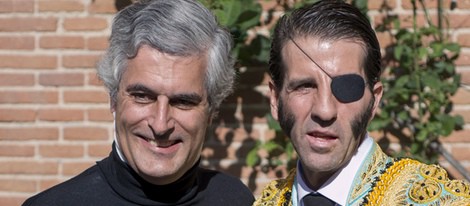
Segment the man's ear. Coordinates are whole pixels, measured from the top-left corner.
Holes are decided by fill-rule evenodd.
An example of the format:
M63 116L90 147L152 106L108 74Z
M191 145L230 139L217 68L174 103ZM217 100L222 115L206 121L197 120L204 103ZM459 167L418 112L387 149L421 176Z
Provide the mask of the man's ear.
M383 85L379 80L378 82L374 84L373 92L374 98L375 96L375 101L373 107L371 119L373 118L377 111L379 107L383 93Z
M272 117L276 120L278 120L278 104L279 96L278 98L279 93L276 87L272 81L269 82L270 98L270 105L271 113Z
M116 104L114 99L113 101L113 99L110 94L110 100L109 98L110 105L110 109L111 113L115 113L116 111Z

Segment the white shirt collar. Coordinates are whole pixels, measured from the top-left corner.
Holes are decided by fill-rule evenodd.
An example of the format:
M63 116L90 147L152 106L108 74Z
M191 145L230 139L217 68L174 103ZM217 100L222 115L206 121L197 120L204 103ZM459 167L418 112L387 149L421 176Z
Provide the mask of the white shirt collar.
M311 190L302 178L300 161L298 161L297 166L297 172L296 177L297 183L295 186L297 190L297 201L299 206L303 206L300 200L305 196L311 193L317 192L341 205L346 205L346 202L349 195L349 191L351 187L354 180L356 174L373 145L374 140L366 134L366 137L360 145L356 154L352 158L346 166L339 170L322 185L318 191Z
M115 148L119 157L123 162L127 163L127 162L123 154L122 153L119 143L117 140L116 128L115 119L113 123L114 127L113 136L115 144ZM113 113L113 117L115 115L114 111Z

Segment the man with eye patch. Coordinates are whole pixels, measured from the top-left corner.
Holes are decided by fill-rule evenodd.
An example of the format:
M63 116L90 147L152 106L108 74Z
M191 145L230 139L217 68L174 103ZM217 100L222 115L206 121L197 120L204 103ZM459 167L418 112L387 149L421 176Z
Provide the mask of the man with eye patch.
M190 206L236 206L251 205L254 200L252 193L239 179L217 171L206 169L200 166L201 153L207 128L223 100L231 93L235 76L231 54L232 43L230 35L226 30L220 27L212 13L196 0L140 0L120 11L114 19L109 47L98 67L98 76L109 91L111 112L114 116L115 131L111 154L107 157L77 176L28 199L23 205L66 206Z
M367 133L367 127L379 106L383 91L383 84L379 81L381 72L381 58L379 42L366 16L353 6L343 1L324 0L298 9L281 17L276 26L273 35L269 68L271 79L269 85L271 114L278 121L284 133L290 138L298 155L297 165L286 178L273 181L264 188L261 195L253 205L265 205L302 206L319 205L323 206L345 205L470 205L470 188L467 182L459 180L449 180L444 169L436 165L427 165L411 159L395 159L387 156Z

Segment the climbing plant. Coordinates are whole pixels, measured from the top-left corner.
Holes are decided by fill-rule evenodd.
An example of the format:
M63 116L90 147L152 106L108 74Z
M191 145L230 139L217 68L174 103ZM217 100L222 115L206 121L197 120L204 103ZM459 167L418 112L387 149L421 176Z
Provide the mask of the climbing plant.
M431 143L438 142L440 138L450 135L454 130L462 129L463 121L461 116L451 114L452 108L451 96L455 94L460 84L460 75L456 73L455 61L460 53L460 47L458 43L449 41L446 29L441 25L445 22L445 17L439 12L437 24L432 21L427 8L423 0L411 0L413 7L412 24L411 28L403 27L398 16L388 16L383 23L376 28L378 32L389 32L392 36L394 42L386 48L384 61L387 66L382 81L384 85L384 94L380 112L376 116L370 126L370 130L382 131L384 147L388 147L388 136L397 137L401 146L401 150L393 152L393 156L410 156L421 161L429 163L436 163L439 154L431 148ZM425 25L418 25L418 8L421 8L421 13L425 18Z

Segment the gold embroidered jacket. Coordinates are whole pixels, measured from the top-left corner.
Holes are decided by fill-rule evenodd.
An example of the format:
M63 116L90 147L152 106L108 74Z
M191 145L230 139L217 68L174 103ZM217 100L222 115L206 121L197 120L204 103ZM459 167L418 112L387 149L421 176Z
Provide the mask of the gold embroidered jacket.
M464 206L470 205L470 185L467 181L461 180L449 180L447 173L442 167L435 165L427 165L411 159L394 159L386 155L377 144L374 144L372 149L363 163L361 169L356 174L353 184L347 199L347 205L393 206L401 205L414 206L426 205L435 206L441 205ZM294 168L289 174L287 178L273 181L264 188L260 197L254 202L253 206L292 206L291 196L292 188L296 173Z

